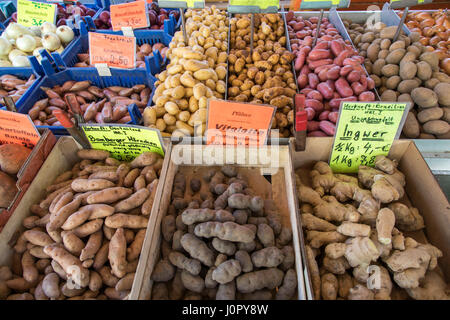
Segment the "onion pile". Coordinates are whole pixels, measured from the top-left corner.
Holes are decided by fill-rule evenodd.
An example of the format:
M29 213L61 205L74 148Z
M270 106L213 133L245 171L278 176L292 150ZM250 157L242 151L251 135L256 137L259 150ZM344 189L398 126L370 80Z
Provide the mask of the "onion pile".
M57 52L62 53L65 47L73 40L75 35L73 31L70 27L63 25L58 27L52 23L48 22L44 22L40 27L25 27L15 22L11 22L1 35L0 40L0 67L30 67L28 56L35 55L40 62L41 58L39 51L45 49L49 52Z

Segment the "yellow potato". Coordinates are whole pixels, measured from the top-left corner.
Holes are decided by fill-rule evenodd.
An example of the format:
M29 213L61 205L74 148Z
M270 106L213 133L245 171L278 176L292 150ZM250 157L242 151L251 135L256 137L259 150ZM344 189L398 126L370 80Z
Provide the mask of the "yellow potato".
M178 105L176 103L169 101L164 106L165 110L171 115L175 115L179 113L180 111Z

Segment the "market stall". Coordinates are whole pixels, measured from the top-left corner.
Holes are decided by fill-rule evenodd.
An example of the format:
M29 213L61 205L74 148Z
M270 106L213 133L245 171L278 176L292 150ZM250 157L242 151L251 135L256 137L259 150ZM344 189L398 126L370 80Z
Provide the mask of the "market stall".
M336 1L168 1L40 1L18 0L0 5L0 282L0 299L14 300L448 300L450 257L450 155L450 19L445 1L405 0L370 2L344 0Z

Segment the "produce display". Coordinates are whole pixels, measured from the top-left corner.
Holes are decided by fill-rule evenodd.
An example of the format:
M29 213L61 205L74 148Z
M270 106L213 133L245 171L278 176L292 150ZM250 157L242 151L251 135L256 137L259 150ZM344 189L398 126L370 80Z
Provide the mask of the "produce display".
M315 47L312 47L313 41L317 29L318 17L313 17L306 19L300 16L295 16L293 12L287 12L286 17L291 48L296 57L294 67L298 77L297 83L301 93L306 95L305 108L308 119L307 128L308 136L334 136L339 112L340 102L345 101L375 101L374 86L374 81L366 76L366 72L362 66L363 60L348 42L344 41L335 27L326 18L322 19L319 37Z
M230 54L228 58L229 65L228 90L228 100L261 104L263 103L278 107L271 129L278 129L279 137L288 137L292 135L294 96L297 91L294 75L292 71L292 63L294 56L286 48L286 38L283 20L281 14L256 14L254 20L255 31L254 36L254 48L252 53L250 49L251 20L249 15L235 15L230 21ZM273 137L275 132L270 132Z
M15 22L11 22L1 35L0 40L0 67L30 67L28 56L35 55L40 62L41 57L39 51L44 49L50 52L57 52L62 53L65 47L73 40L75 35L73 30L69 27L65 25L57 26L49 22L44 22L41 26L25 27Z
M267 300L272 299L288 300L296 297L297 277L295 266L295 256L292 244L292 229L282 223L274 200L264 199L249 188L243 171L234 166L224 165L220 170L208 169L201 176L188 179L182 172L175 174L171 197L172 202L161 223L162 240L161 245L161 257L154 267L151 277L153 281L152 299L191 300L214 299L218 300L249 299Z
M169 15L174 15L175 19L178 21L180 14L178 9L168 9L160 8L157 3L152 2L149 6L148 14L150 25L149 29L164 29L164 20L169 19ZM102 29L107 30L112 28L110 13L108 10L103 10L98 17L94 21L95 25L97 29Z
M434 139L435 138L446 139L450 138L450 77L444 73L439 71L439 61L438 56L434 51L430 51L420 42L421 36L418 32L411 32L409 36L401 35L397 41L392 42L397 26L388 27L381 22L376 29L343 20L355 46L359 48L359 54L365 58L364 64L374 82L382 101L413 102L414 106L409 113L403 129L403 134L408 138Z
M163 58L164 59L166 55L168 48L161 43L156 43L153 46L147 43L140 45L136 45L136 68L145 68L145 56L153 56L153 51L158 50ZM90 64L90 58L89 53L82 53L77 55L79 61L72 67L95 67Z
M30 154L31 150L21 145L15 144L4 144L0 146L0 208L6 208L10 205L18 191L16 184L16 176Z
M297 171L296 181L302 221L306 236L306 254L315 298L327 300L345 299L352 300L376 300L405 299L409 297L415 299L449 299L445 281L438 272L437 263L443 252L429 243L421 243L408 236L409 232L422 230L425 226L423 218L417 209L403 203L405 192L405 175L397 169L397 163L384 156L377 156L375 160L375 168L360 166L357 177L343 174L334 174L326 162L317 162L311 170ZM376 271L374 275L378 282L377 288L368 288L368 279L372 272L370 268Z
M32 214L22 221L26 231L21 233L14 245L13 261L10 267L4 266L0 268L0 298L10 300L46 300L123 299L130 293L156 191L163 160L157 153L145 152L129 163L122 163L110 157L107 151L87 149L77 152L81 161L75 164L73 169L60 174L47 189L47 197L30 208Z
M450 18L447 12L442 9L431 13L419 11L415 12L409 12L406 18L405 23L410 31L419 33L421 36L419 40L428 50L435 52L438 56L440 63L440 68L448 75L450 75L450 50L449 46L450 30ZM398 14L401 18L404 12L399 12Z
M35 75L31 75L27 80L23 80L13 75L5 74L0 77L0 103L3 103L3 97L11 97L14 102L16 103L26 91L34 82L36 78Z
M56 24L57 26L66 25L66 20L74 20L76 15L81 17L87 16L94 17L96 13L96 10L87 7L80 2L77 2L73 4L68 4L64 6L58 3L57 4L57 12L56 19L57 23Z
M146 108L143 113L144 125L159 129L163 136L182 136L203 135L207 117L207 100L214 97L224 99L226 90L228 35L228 20L226 12L213 6L198 10L187 10L185 14L186 20L186 32L189 38L186 45L182 31L176 31L167 51L167 57L170 61L165 70L157 75L158 80L155 84L156 88L153 97L154 106Z
M52 88L40 87L48 97L37 101L27 113L36 125L61 126L61 124L54 115L52 111L60 109L65 111L69 111L66 103L64 99L65 95L71 93L75 94L83 115L84 120L88 123L126 123L131 121L127 106L134 103L139 109L142 112L147 105L151 94L151 89L142 84L136 85L132 87L112 86L103 89L92 85L90 81L87 80L83 81L67 81L61 86L58 85Z

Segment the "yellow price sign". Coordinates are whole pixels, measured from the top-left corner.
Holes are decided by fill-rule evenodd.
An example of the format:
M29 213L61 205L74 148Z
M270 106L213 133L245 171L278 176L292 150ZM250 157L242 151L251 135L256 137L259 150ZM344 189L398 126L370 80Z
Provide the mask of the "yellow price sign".
M147 151L155 152L163 156L165 152L163 147L162 138L159 130L140 126L115 124L115 125L82 124L81 127L85 134L93 149L105 150L110 152L111 156L121 161L131 161L139 155Z
M229 0L229 5L232 6L247 6L258 7L263 10L268 8L270 7L274 7L279 8L279 0Z
M374 166L375 157L378 155L387 155L395 138L399 136L401 131L409 109L410 103L382 102L343 102L341 105L340 113L331 156L330 157L330 165L334 172L349 173L353 173L357 172L360 165L370 166Z
M350 0L300 0L300 9L328 9L332 7L343 8L348 8L350 4Z
M56 4L43 3L25 0L17 0L17 22L22 25L27 27L34 26L39 26L45 22L55 23L57 8Z
M168 8L204 8L205 6L205 0L159 0L157 4L161 7Z

